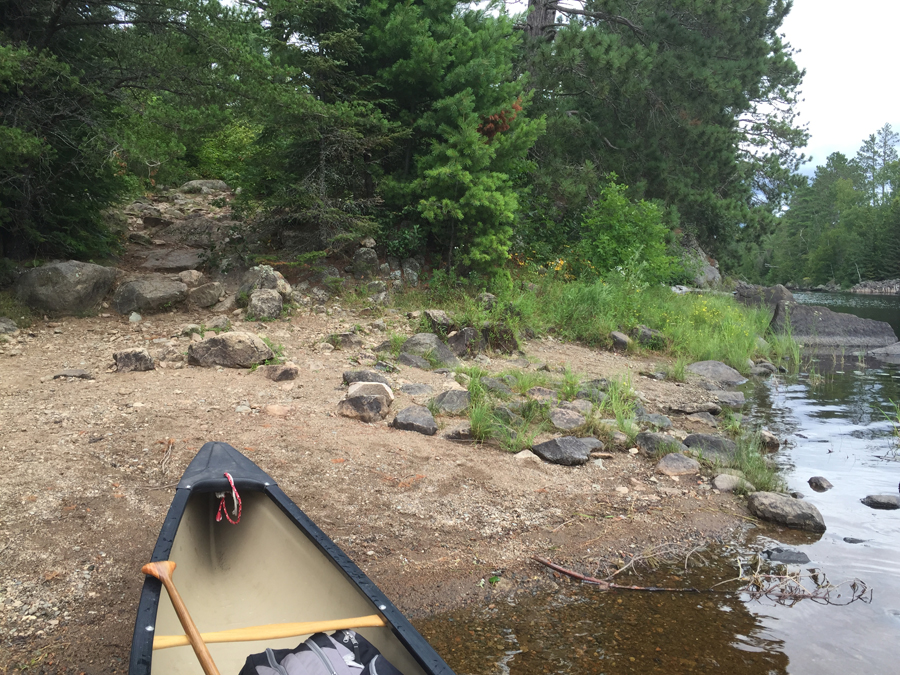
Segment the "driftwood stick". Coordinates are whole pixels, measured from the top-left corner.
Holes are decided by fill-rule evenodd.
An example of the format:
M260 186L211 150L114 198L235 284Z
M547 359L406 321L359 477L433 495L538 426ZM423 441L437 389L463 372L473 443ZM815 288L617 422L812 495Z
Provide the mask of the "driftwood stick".
M584 575L556 564L546 559L534 555L532 559L562 574L589 584L600 586L604 590L632 590L650 592L687 592L698 593L702 591L694 588L678 588L622 585Z

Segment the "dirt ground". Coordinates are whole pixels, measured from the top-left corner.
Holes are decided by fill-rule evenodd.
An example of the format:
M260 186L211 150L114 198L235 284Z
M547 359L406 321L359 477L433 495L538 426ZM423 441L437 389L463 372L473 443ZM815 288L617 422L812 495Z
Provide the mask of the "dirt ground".
M398 396L386 421L369 425L334 414L343 395L342 372L353 368L354 351L321 352L315 347L325 335L374 318L337 310L331 315L302 315L267 324L237 322L235 327L268 336L301 368L301 377L291 383L273 383L255 371L186 367L127 373L112 372L114 350L145 345L153 354L171 342L186 351L188 338L178 337L185 323L208 323L213 316L204 311L152 314L136 325L116 314L38 322L0 349L0 673L120 673L126 671L133 624L142 578L140 568L148 559L180 475L202 443L218 439L234 445L274 477L284 489L412 619L472 602L549 587L559 579L529 558L538 554L588 573L648 546L669 542L687 547L730 535L746 513L740 499L711 490L707 478L674 479L654 474L652 460L611 447L612 457L577 468L522 461L497 447L454 442L390 428L393 413L414 401L397 390L403 382L423 382L439 391L452 385L447 376L405 367L392 377ZM707 392L695 385L654 380L640 375L659 363L543 339L523 345L532 364L566 365L586 378L615 377L629 370L649 412L667 412L669 403L707 400ZM411 332L405 316L386 313L387 330ZM95 379L51 378L66 367L88 370ZM709 431L677 415L671 416L678 429ZM509 360L492 354L489 371L511 368ZM380 343L386 334L367 328L366 347ZM462 421L445 417L439 422L448 427ZM494 586L481 580L501 576ZM235 412L243 404L252 412Z

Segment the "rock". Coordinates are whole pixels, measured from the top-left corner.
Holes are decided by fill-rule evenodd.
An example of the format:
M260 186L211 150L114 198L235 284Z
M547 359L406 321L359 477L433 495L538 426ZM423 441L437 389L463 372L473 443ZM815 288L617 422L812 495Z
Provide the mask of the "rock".
M187 298L190 303L197 307L210 307L219 302L224 293L224 288L220 282L211 282L189 290Z
M277 404L268 404L261 409L263 413L271 416L280 417L286 417L291 412L291 408L289 406Z
M489 377L482 377L480 381L483 387L489 392L503 396L512 396L513 392L506 384L497 378Z
M413 287L417 286L419 282L419 276L421 273L421 266L414 258L406 258L401 263L401 268L403 276L407 284Z
M689 421L697 422L705 424L715 428L719 426L715 418L710 414L706 412L698 412L688 416L687 419Z
M780 440L768 430L762 429L759 433L760 440L763 447L766 451L773 452L778 450L781 444Z
M251 268L245 273L236 295L237 306L245 307L249 304L253 291L267 289L273 289L279 292L283 300L290 300L292 293L292 289L281 273L274 270L270 265L259 265Z
M671 476L694 475L700 473L700 465L697 461L678 452L674 452L663 456L657 464L655 472L665 475Z
M145 371L153 370L155 368L153 359L145 348L131 348L116 352L113 355L118 372Z
M743 383L747 381L738 371L721 362L709 360L709 361L696 362L687 366L686 370L712 381L717 382L725 386L735 386Z
M672 412L684 414L691 414L704 412L713 415L717 415L721 413L721 407L715 403L711 402L702 402L704 403L692 404L684 404L670 405L668 409Z
M731 493L738 489L745 493L755 492L756 488L742 477L723 473L716 476L713 480L713 487L724 493Z
M384 397L389 405L394 401L394 394L389 386L380 382L355 382L348 387L347 398L353 398L359 396L380 396Z
M341 416L359 420L363 422L370 423L377 422L383 419L387 415L389 407L388 403L383 396L356 396L356 397L344 399L338 405L337 411Z
M192 288L198 286L204 276L202 272L193 269L183 271L178 274L179 280L183 283Z
M745 405L746 401L745 395L739 391L725 391L717 390L715 391L709 391L710 395L714 396L717 402L722 406L737 410L741 408Z
M558 396L556 391L543 387L536 386L529 389L526 393L527 396L542 403L547 403L552 405L556 405L558 401Z
M440 339L438 336L432 333L418 333L405 341L401 348L402 352L409 354L423 357L427 355L436 360L440 365L453 367L461 365L458 359Z
M661 331L650 328L644 325L637 325L631 332L633 338L640 344L647 347L660 349L665 347L669 343Z
M455 329L455 325L451 318L442 310L432 309L424 310L423 315L433 333L446 336Z
M673 437L666 434L651 432L640 432L635 439L635 443L639 450L646 454L651 456L672 453L680 453L687 452L687 447Z
M363 237L359 242L359 246L367 248L376 248L376 241L371 237Z
M237 309L237 298L233 295L229 295L222 299L215 305L210 308L211 312L222 314L231 313Z
M177 191L186 194L197 194L201 193L206 194L212 192L224 192L230 189L224 181L212 179L202 179L189 181L183 184Z
M670 419L665 415L654 413L645 413L637 417L638 421L649 425L658 429L671 429L673 425Z
M16 296L19 301L35 310L64 314L78 313L92 309L106 296L116 278L116 269L71 260L66 262L51 263L25 271L18 279L16 285Z
M619 331L612 331L609 335L614 350L619 351L627 351L633 341L627 335Z
M561 408L554 408L549 411L549 418L553 426L558 429L564 431L570 431L585 424L585 418L580 414L574 411L568 410Z
M483 292L476 297L477 301L482 308L489 311L493 309L496 305L497 301L497 297L491 293Z
M514 454L514 459L518 461L534 463L539 464L543 462L540 457L530 450L526 449Z
M299 367L291 361L283 364L277 364L261 366L256 370L268 379L277 382L293 380L299 378Z
M90 380L94 379L93 375L88 371L81 369L65 369L55 374L52 379L69 378L73 378ZM145 368L143 369L131 369L134 370L148 370Z
M524 419L509 408L505 406L497 406L493 412L495 418L508 425L515 425L517 426L524 423Z
M400 390L403 393L414 397L425 396L429 396L434 393L434 389L430 385L417 383L409 383L401 385Z
M450 390L440 394L433 399L433 403L440 413L454 415L460 414L466 410L470 405L471 399L469 392L460 390Z
M735 442L731 440L720 436L708 434L690 434L683 442L685 446L692 450L694 454L699 454L704 459L716 461L722 463L727 463L733 459L735 455L737 447Z
M458 357L472 357L484 350L486 345L485 341L481 333L472 327L464 327L447 339L447 343L451 351Z
M327 339L328 342L338 349L357 349L362 347L362 340L355 332L344 332L329 335Z
M0 317L0 334L16 335L19 329L14 321L8 318L4 317Z
M256 335L250 333L237 331L211 336L198 343L191 344L188 349L188 364L206 367L219 366L234 368L250 368L274 357L272 350Z
M810 558L805 553L779 547L775 547L761 553L771 562L776 562L786 564L806 565L810 562Z
M120 285L113 297L113 307L121 314L127 314L136 310L158 309L179 303L187 298L188 289L186 285L179 281L174 281L158 275L153 275L139 278Z
M368 283L366 287L367 292L371 294L376 295L387 291L387 286L385 282L380 280L376 280Z
M443 434L443 437L448 440L457 441L470 441L474 440L472 433L471 427L468 423L467 424L459 425L449 430Z
M533 452L547 462L569 466L585 464L590 458L590 451L587 445L577 438L572 436L567 436L549 440L545 442L537 444L532 447Z
M344 371L342 377L344 383L350 385L357 382L376 382L384 385L390 387L390 382L380 372L369 370L359 370L355 371Z
M397 429L413 431L430 436L436 434L438 427L430 411L426 407L413 405L406 408L397 413L391 425Z
M593 404L588 400L580 399L575 399L577 400L560 403L558 407L566 410L570 410L586 417L590 414L593 408Z
M881 495L869 495L860 501L865 505L873 509L886 510L891 510L900 509L900 496L896 495L891 495L883 494Z
M378 276L380 266L377 254L373 248L361 247L355 253L353 259L352 267L354 275L359 279L371 279Z
M854 315L834 312L826 307L803 305L793 302L778 302L771 327L774 332L784 334L789 329L793 338L807 347L853 347L876 348L891 345L897 342L897 337L889 324L883 321L861 318Z
M283 302L281 294L276 289L259 289L252 292L247 309L247 316L248 320L270 320L279 318L283 310Z
M508 325L504 323L484 322L481 331L483 339L489 348L494 351L506 354L510 354L519 350L519 345L515 333Z
M782 494L767 492L754 492L748 496L748 506L752 514L764 520L776 522L791 528L807 530L815 532L824 532L826 528L822 515L815 506L805 501L794 499Z
M401 352L397 359L400 364L425 370L431 370L431 364L423 358L419 356Z
M757 307L766 307L769 311L770 317L774 315L777 305L781 302L790 302L794 300L792 293L782 285L776 285L772 287L766 287L753 285L742 282L738 282L734 292L735 301L748 306Z
M821 476L813 476L808 481L808 483L813 490L817 492L824 492L832 488L833 484L825 478Z
M179 272L189 270L194 270L202 265L204 261L205 251L193 248L186 248L182 249L156 249L148 254L141 268L154 272Z
M588 447L589 451L593 453L596 452L603 451L605 447L603 442L596 438L592 437L580 437L579 440Z
M844 536L843 541L850 544L858 544L865 543L867 540L851 537L845 537Z

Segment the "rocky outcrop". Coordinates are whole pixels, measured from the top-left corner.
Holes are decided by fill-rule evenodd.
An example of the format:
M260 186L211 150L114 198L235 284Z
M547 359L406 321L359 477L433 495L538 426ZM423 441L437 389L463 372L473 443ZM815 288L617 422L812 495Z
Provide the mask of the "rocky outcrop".
M777 304L771 327L776 333L785 333L789 331L795 340L808 347L862 347L875 348L895 344L898 340L893 330L887 322L861 318L854 315L834 312L825 307L799 304L795 302L782 301Z
M203 264L205 252L201 249L189 248L182 249L157 249L147 254L146 259L140 268L153 272L180 272L190 270L195 270Z
M826 528L823 517L817 508L810 503L781 494L769 492L753 492L748 499L748 506L751 512L761 519L779 523L791 528L807 530L815 532L824 532Z
M770 287L758 286L742 282L738 282L734 292L735 300L742 304L753 307L765 307L770 311L770 317L774 315L778 303L783 302L793 302L793 296L790 290L780 284Z
M891 279L893 280L871 281L865 281L855 285L848 290L852 293L859 294L892 295L896 295L900 294L900 279Z
M256 335L244 332L231 332L209 337L199 342L191 344L188 350L188 364L206 367L219 366L234 368L250 368L274 357L272 350Z
M93 264L71 260L66 262L52 263L28 270L19 277L16 288L16 294L19 301L33 309L60 314L74 314L92 309L106 296L115 281L116 269Z

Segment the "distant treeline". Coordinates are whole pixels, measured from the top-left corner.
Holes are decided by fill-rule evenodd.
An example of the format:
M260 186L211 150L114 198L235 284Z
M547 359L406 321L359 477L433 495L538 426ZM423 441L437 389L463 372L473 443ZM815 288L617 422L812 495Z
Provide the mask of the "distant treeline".
M666 247L681 231L694 235L712 255L736 255L745 242L767 237L795 186L806 132L795 125L794 103L802 77L778 31L792 3L778 0L590 0L566 8L554 0L531 0L526 15L509 16L500 2L480 11L455 0L147 0L109 3L96 0L0 0L0 256L94 256L114 250L118 242L105 225L103 209L142 189L198 177L218 177L241 189L236 208L273 233L273 245L289 244L297 250L335 250L368 233L395 256L426 250L456 272L502 285L511 256L524 265L550 263L572 275L600 275L622 264L638 268L651 280L674 280L685 273Z

